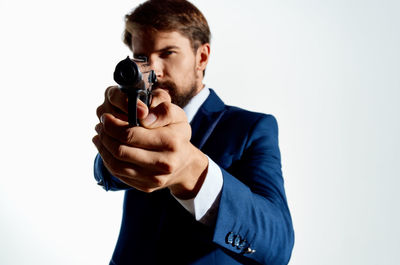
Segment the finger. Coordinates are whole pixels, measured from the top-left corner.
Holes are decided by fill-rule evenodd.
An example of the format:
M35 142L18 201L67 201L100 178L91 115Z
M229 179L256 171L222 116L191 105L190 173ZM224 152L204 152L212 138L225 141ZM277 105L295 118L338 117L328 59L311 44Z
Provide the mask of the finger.
M146 187L145 186L142 182L135 179L129 178L125 176L114 176L116 177L124 183L132 187L133 187L138 190L145 192L152 192Z
M103 161L103 164L112 175L118 178L125 183L133 187L146 192L150 192L167 186L168 182L168 175L163 175L157 174L148 169L128 163L119 160L114 158L110 152L103 146L100 140L98 134L93 138L93 142L96 146Z
M140 100L138 100L137 103L137 119L142 120L148 115L149 110L146 104L144 103Z
M152 99L151 103L150 108L153 108L160 104L160 103L165 102L171 102L171 98L169 94L166 90L162 89L156 89L152 91Z
M115 108L126 114L128 113L128 98L126 94L120 90L118 86L112 86L108 88L107 89L105 93L105 99Z
M122 92L117 86L111 86L113 87L109 87L106 91L106 101L108 101L112 107L112 112L116 117L121 118L124 120L128 119L127 118L128 112L128 98L126 94L127 93ZM148 109L145 103L144 104L141 100L137 100L137 115L138 119L142 119L146 117L148 113Z
M102 158L104 165L109 171L112 175L124 176L128 177L133 178L138 175L137 172L132 164L127 163L123 161L120 161L114 158L110 152L103 146L98 135L96 135L92 140L98 150L99 153Z
M124 120L122 120L114 116L113 114L109 113L105 113L100 117L100 121L103 126L107 123L108 124L110 124L110 122L116 126L126 129L129 128L129 122Z
M128 120L127 113L117 107L113 105L112 104L109 99L109 95L110 91L111 91L117 87L110 86L112 87L108 87L105 92L105 96L103 104L99 106L96 110L96 113L99 119L105 113L110 113L114 115L116 117L123 120Z
M148 180L152 179L145 176L142 178L138 180L137 179L133 179L123 176L117 176L120 180L130 186L134 187L134 188L147 193L150 193L156 190L158 190L165 187L164 185L159 185L159 182L157 181L150 181ZM148 181L143 181L143 180L147 180Z
M162 89L156 89L152 91L152 98L150 108L154 108L158 106L160 104L164 102L171 102L171 99L167 91ZM147 108L147 112L143 115L140 116L138 115L141 125L146 126L147 124L151 124L156 118L156 116L152 115L149 117L146 116L150 113L149 112Z
M144 128L139 126L134 127L130 127L127 122L117 119L110 114L104 114L102 117L102 123L96 126L96 131L102 130L102 133L106 134L120 143L133 147L156 151L173 151L179 148L179 140L185 140L189 141L191 136L191 129L189 123L177 123L169 126L158 128L157 130Z
M158 134L140 126L130 127L128 123L116 118L112 115L107 113L101 117L101 124L97 125L102 127L95 130L100 129L106 134L112 138L123 144L134 147L142 148L150 150L160 150L165 148L164 139L167 138L166 132L159 132Z
M120 161L131 163L146 169L153 174L168 174L172 173L172 168L173 162L171 156L171 152L165 152L153 151L149 150L125 145L121 143L115 139L109 136L102 131L101 126L96 126L96 131L98 132L99 138L101 143L113 157Z
M110 113L111 114L117 118L124 121L128 121L128 117L126 114L119 110L115 108L108 103L103 103L103 104L99 106L96 110L96 113L100 121L102 115L106 113Z
M150 112L144 120L142 120L142 125L147 128L156 128L165 126L176 123L185 122L187 123L187 118L185 112L178 106L169 102L165 101L150 109Z

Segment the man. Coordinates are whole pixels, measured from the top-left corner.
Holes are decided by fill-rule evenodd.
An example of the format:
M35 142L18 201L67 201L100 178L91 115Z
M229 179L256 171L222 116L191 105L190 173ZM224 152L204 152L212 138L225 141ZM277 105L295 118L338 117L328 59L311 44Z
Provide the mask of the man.
M210 53L210 33L207 22L201 12L189 2L180 0L150 0L137 7L132 13L127 15L124 41L132 51L134 58L145 58L158 77L150 108L139 102L137 111L142 126L129 127L127 120L127 97L116 87L109 87L105 93L105 102L96 110L101 122L96 127L97 135L92 139L100 153L95 160L95 179L107 190L125 190L123 213L120 235L110 264L288 264L293 245L293 230L282 179L276 120L270 115L249 112L235 107L225 105L214 92L202 83Z

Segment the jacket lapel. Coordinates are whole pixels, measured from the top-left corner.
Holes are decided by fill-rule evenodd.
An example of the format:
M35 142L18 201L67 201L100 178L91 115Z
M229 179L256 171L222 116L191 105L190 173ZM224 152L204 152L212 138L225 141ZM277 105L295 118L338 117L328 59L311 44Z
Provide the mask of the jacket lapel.
M202 105L196 114L191 123L192 132L191 143L201 150L202 148L222 117L225 111L225 106L223 102L216 94L214 90L210 89L210 94L206 100Z

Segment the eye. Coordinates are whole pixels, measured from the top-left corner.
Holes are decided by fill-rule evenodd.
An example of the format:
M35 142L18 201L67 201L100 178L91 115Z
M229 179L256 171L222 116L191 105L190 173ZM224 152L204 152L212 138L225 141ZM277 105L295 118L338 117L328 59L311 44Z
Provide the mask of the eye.
M160 56L161 58L165 58L173 54L174 53L176 52L168 50L166 51L161 52Z

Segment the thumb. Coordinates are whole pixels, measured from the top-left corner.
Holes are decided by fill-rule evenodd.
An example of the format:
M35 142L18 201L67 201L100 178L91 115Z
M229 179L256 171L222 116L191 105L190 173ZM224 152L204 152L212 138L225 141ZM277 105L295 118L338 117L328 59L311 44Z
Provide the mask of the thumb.
M185 112L178 106L169 102L163 102L153 108L151 108L149 113L146 118L142 122L143 126L149 129L153 128L157 128L167 126L171 124L183 122L187 122L187 118Z
M137 102L137 118L138 120L142 120L146 118L147 115L148 117L149 110L145 103L144 103L139 99Z

